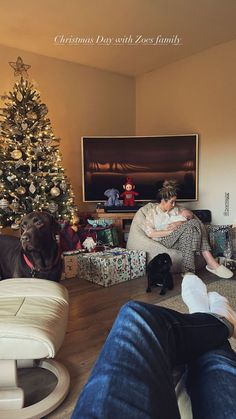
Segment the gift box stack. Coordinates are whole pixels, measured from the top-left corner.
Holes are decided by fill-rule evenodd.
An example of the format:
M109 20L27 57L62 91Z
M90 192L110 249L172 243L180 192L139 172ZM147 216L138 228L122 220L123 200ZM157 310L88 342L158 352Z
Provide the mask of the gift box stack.
M146 269L146 254L144 251L128 250L121 248L115 248L102 252L78 254L78 277L103 286L106 287L136 278L145 275Z

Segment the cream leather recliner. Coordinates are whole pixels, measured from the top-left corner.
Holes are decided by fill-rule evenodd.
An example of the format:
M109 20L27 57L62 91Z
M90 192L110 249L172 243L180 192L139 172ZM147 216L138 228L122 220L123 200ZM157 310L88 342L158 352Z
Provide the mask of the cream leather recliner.
M57 362L48 358L54 358L62 344L66 330L68 315L68 293L64 286L54 282L41 279L16 278L0 281L0 399L0 417L6 419L13 419L41 418L56 408L64 399L68 393L70 380L67 370ZM34 365L51 371L57 377L57 384L53 391L44 399L33 405L24 407L24 391L18 386L17 373L17 368L34 367ZM43 382L35 383L39 389Z

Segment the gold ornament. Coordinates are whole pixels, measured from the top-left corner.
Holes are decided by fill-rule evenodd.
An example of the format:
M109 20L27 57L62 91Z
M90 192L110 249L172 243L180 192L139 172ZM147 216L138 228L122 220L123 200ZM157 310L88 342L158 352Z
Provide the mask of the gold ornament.
M11 153L12 158L16 160L18 160L22 157L22 153L21 150L15 149L17 150L13 150Z
M31 120L36 120L37 118L37 114L35 112L31 111L30 111L28 112L27 112L26 116Z
M17 91L16 97L19 102L21 102L23 98L23 96L21 92L19 91Z
M4 183L1 182L0 185L0 191L1 193L4 189Z
M40 105L40 111L41 117L45 116L48 112L48 108L47 107L44 103Z
M28 128L28 124L24 122L24 123L21 124L22 129L25 130Z
M33 182L32 181L29 187L29 191L33 194L35 193L36 189L36 188Z
M14 212L17 212L18 211L20 206L18 201L14 199L11 204L10 207Z
M61 191L60 190L58 187L55 186L51 188L50 192L53 197L57 197L59 196Z
M61 183L60 182L60 187L63 192L66 192L67 188L67 185L65 181L63 179Z
M3 172L0 168L0 177L3 173Z
M9 204L8 200L6 198L2 198L0 201L0 207L1 209L5 209L8 208Z
M19 195L24 195L26 193L26 189L23 187L21 186L17 188L16 191Z
M14 70L14 76L24 76L28 77L27 70L32 67L31 66L23 63L23 62L22 58L18 56L16 62L9 62L9 64Z

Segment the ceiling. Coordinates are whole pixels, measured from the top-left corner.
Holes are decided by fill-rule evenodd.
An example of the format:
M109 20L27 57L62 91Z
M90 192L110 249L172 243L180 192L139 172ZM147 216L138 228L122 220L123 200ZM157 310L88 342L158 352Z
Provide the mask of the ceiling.
M60 59L132 76L138 76L211 47L231 40L236 38L236 0L67 0L25 0L21 2L17 0L0 0L0 44ZM77 39L71 44L68 40L73 38ZM62 42L63 38L67 38L66 42Z

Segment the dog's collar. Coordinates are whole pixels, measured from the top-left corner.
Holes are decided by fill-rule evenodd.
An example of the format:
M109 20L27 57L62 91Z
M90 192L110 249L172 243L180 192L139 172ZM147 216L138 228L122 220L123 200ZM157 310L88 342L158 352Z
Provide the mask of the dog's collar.
M35 267L34 266L25 254L23 252L23 256L24 260L29 268L31 269L31 273L32 277L34 277L36 272L47 272L51 270L58 262L61 256L61 253L58 247L58 252L56 257L53 263L47 268L43 269L39 269Z

